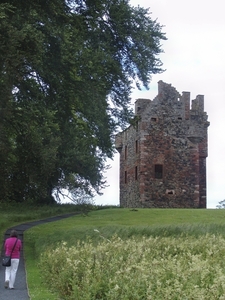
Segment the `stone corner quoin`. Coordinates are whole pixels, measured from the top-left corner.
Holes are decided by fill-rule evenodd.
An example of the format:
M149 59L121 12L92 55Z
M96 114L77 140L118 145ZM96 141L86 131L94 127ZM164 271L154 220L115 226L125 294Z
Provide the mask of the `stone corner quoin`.
M116 135L115 140L116 149L120 154L120 206L124 207L175 208L206 208L206 159L208 155L208 128L209 124L207 115L204 111L204 95L198 95L195 100L190 101L190 92L184 92L181 94L170 84L158 81L158 94L153 100L147 99L137 99L135 103L135 116L129 127Z

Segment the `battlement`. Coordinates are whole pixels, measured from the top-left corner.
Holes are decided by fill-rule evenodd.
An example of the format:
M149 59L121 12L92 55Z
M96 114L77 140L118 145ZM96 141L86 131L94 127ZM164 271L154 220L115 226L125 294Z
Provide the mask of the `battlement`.
M191 109L194 111L200 112L204 112L204 95L197 95L196 99L194 100L192 100L192 105Z
M162 81L158 81L158 94L153 100L147 99L137 99L135 103L135 115L145 115L145 111L150 110L157 112L158 116L160 113L165 115L165 113L170 116L174 115L174 116L178 114L182 119L189 120L191 117L191 115L200 115L207 119L206 114L204 111L204 95L197 95L196 99L190 101L190 92L184 91L180 94L173 86ZM189 105L191 101L191 106Z
M160 80L158 83L158 94L157 98L159 102L165 101L169 102L173 102L175 103L180 100L181 96L175 88L170 84L168 84Z

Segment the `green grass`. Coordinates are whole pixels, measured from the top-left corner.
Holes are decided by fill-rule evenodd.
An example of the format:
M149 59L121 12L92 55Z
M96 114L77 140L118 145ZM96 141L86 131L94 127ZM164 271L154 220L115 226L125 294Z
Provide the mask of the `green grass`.
M225 210L221 210L173 209L141 209L135 210L116 208L93 211L87 215L89 216L78 215L56 222L45 224L33 228L25 232L25 248L26 258L32 267L32 272L36 272L35 278L30 276L30 268L27 264L28 278L28 284L30 291L32 300L51 299L57 300L44 286L41 281L41 274L38 275L38 270L37 261L43 251L49 247L55 246L62 241L66 241L69 246L75 245L78 240L84 241L90 238L96 244L103 239L109 239L115 234L124 239L133 236L158 236L174 236L184 234L198 236L208 233L212 233L225 235ZM41 286L43 291L42 298L38 295L40 292L39 287ZM95 231L96 228L99 232Z
M90 238L97 242L104 237L109 238L116 233L122 237L129 237L133 235L161 235L166 236L183 234L185 233L197 236L202 234L209 233L225 234L225 210L205 210L183 209L141 209L135 210L115 208L111 209L93 211L86 216L80 215L74 216L64 220L47 224L32 228L25 234L26 240L30 242L38 256L48 245L56 244L63 240L67 241L69 245L73 245L78 240L84 240ZM96 228L100 233L95 232Z
M36 220L44 219L48 217L54 216L76 211L81 209L81 207L69 204L60 205L60 204L40 206L29 205L22 203L0 203L0 236L3 237L4 232L9 228L21 223Z
M36 220L39 220L54 216L61 215L68 213L75 212L83 212L83 206L78 206L71 204L58 204L41 206L16 203L0 203L0 234L3 244L4 238L4 234L7 229L15 226L19 224ZM25 258L26 262L26 266L29 271L30 284L31 290L35 290L37 299L54 300L56 299L56 295L52 295L44 286L42 289L42 283L40 279L39 269L36 264L37 260L35 256L34 248L29 244L27 246L27 253L31 253Z
M57 294L53 294L55 293L49 291L43 283L41 278L40 273L38 266L36 257L32 254L32 249L27 246L26 249L26 253L27 253L25 261L26 269L27 270L28 288L29 294L32 300L34 299L55 300L57 299Z
M62 241L66 241L69 246L75 245L78 240L85 241L90 237L95 245L104 239L110 239L115 233L120 237L124 239L134 236L171 236L190 235L197 237L208 233L219 234L225 237L225 210L203 209L137 209L137 210L117 208L101 209L90 212L87 216L81 215L77 215L63 220L34 227L26 231L24 236L25 246L25 254L29 291L31 296L31 300L58 300L57 295L50 292L47 286L43 284L41 275L38 266L40 254L49 247L54 247ZM71 211L71 207L61 206L53 208L35 208L28 207L24 208L20 208L0 210L0 219L3 224L1 228L1 235L6 228L19 223L32 220L45 218L49 216L57 215ZM95 231L96 228L99 232Z

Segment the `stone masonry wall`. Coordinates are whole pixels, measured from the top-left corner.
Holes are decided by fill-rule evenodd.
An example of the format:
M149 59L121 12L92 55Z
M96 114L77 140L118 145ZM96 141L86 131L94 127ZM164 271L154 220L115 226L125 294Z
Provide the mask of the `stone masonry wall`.
M125 207L182 207L206 208L206 158L208 154L207 143L207 128L209 124L206 113L204 111L204 96L199 95L193 100L190 108L190 92L183 92L181 96L172 85L159 81L158 94L152 101L147 99L138 99L135 104L136 124L117 134L116 139L116 147L120 154L120 206Z

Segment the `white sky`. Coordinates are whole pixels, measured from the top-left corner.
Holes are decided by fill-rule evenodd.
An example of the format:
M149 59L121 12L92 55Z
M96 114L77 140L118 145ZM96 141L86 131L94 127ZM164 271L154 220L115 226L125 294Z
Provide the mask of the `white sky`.
M149 1L143 0L131 0L130 3L134 6L150 7L151 15L153 19L157 19L160 24L164 25L163 32L165 32L168 40L163 42L162 48L164 52L160 57L163 63L163 68L167 70L161 74L153 76L149 91L144 90L142 91L135 90L132 95L133 104L137 98L144 98L153 99L157 94L157 82L161 80L174 86L178 92L187 91L191 92L191 99L195 99L196 95L201 94L205 95L205 111L207 112L210 125L208 128L208 147L207 170L207 208L215 208L218 202L225 199L225 139L224 135L225 127L225 31L225 19L224 14L225 8L225 4L224 0L216 0L212 1L200 0L191 0L187 1L175 0L153 0ZM110 204L119 205L119 154L115 154L114 161L108 161L112 168L106 172L106 177L109 187L102 190L103 195L95 198L94 203L102 205Z

